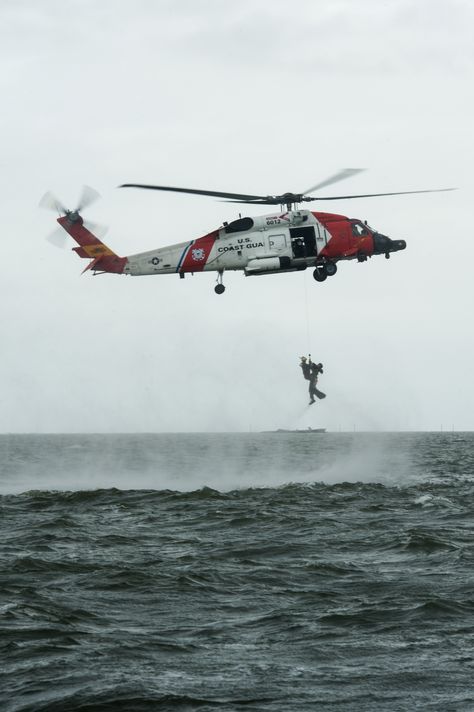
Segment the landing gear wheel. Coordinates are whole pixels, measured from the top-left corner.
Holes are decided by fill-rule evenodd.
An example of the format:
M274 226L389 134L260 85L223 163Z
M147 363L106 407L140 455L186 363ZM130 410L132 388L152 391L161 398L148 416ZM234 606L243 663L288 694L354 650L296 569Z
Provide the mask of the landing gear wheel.
M337 265L335 262L329 261L324 265L327 276L332 276L336 274L337 270Z
M224 293L225 289L225 287L222 282L223 280L223 275L224 271L225 270L222 269L218 270L217 283L214 289L216 294L220 294Z
M318 282L322 282L326 280L327 276L328 276L324 267L325 266L318 266L313 272L313 276L316 281Z

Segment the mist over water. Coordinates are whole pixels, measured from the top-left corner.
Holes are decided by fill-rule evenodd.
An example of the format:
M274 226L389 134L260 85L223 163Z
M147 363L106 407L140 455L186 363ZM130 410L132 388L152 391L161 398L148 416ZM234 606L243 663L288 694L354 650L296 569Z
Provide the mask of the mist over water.
M473 710L474 627L473 522L474 435L467 433L230 433L226 434L0 436L0 708L9 712L41 712L179 709L276 711L283 710Z
M224 492L241 488L277 487L290 483L308 483L369 482L402 485L408 483L412 472L412 447L415 441L413 436L406 435L404 448L400 449L392 437L382 433L340 434L315 434L305 433L211 434L101 435L2 436L2 448L7 457L3 460L0 494L15 494L29 490L81 490L114 488L123 489L172 489L185 492L207 487ZM28 444L24 453L22 443Z

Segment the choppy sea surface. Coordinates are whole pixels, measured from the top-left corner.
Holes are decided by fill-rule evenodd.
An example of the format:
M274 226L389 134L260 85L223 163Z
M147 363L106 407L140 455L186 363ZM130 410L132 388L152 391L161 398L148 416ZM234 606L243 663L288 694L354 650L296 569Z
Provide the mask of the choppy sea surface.
M9 712L196 710L373 712L407 710L474 711L474 433L314 433L125 435L0 435L0 711Z

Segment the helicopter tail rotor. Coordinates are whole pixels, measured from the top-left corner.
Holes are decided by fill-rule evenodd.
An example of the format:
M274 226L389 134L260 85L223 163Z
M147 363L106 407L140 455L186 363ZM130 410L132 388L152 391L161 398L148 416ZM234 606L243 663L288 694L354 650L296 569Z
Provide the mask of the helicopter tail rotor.
M82 189L80 198L76 209L72 211L68 210L60 200L49 190L41 199L39 203L39 207L50 210L65 215L69 213L78 213L91 205L100 198L100 194L94 189L89 186L84 185Z
M86 208L87 208L95 202L100 199L100 194L94 189L84 184L82 191L79 201L78 207L76 208L76 212L79 212Z
M67 210L61 202L52 192L48 191L48 192L44 194L39 203L39 207L56 212L60 215L63 214L63 215L67 213Z
M60 200L49 190L41 199L39 203L39 207L56 212L61 218L66 217L68 223L80 222L88 231L98 237L103 237L107 231L108 227L89 221L85 221L80 214L82 210L90 206L100 198L100 194L94 189L84 184L77 207L73 210L68 210ZM60 248L64 248L67 240L67 236L63 228L59 228L45 238L53 245Z
M84 272L91 270L94 274L107 273L123 274L128 258L119 256L98 238L105 234L107 228L84 220L79 212L88 207L98 199L99 195L94 189L84 186L77 208L73 210L67 209L50 191L40 200L40 207L52 210L60 214L57 221L61 229L51 234L47 239L56 246L63 247L67 233L78 245L72 249L81 258L90 260Z

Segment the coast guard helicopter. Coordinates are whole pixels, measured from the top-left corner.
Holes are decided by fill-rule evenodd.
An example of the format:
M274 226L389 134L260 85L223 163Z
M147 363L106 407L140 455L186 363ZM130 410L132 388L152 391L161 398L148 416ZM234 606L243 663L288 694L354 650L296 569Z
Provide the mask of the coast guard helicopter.
M90 270L95 274L111 273L135 276L177 274L182 278L187 274L206 271L217 271L215 293L224 293L223 275L225 270L242 270L246 276L291 272L314 268L313 277L319 283L336 274L338 260L356 260L361 263L374 255L384 254L387 259L391 253L406 249L405 240L393 240L377 231L359 219L326 212L313 212L299 207L301 203L325 200L337 200L417 193L440 192L453 189L422 190L372 194L317 197L311 196L312 192L359 173L362 169L345 169L300 193L289 192L278 195L254 195L174 187L127 183L119 187L166 191L223 198L226 202L278 206L280 210L258 217L240 217L217 228L205 235L188 241L125 257L118 256L97 237L84 221L80 212L99 197L95 191L86 187L78 207L74 210L67 210L50 192L44 196L39 205L57 211L60 215L56 221L80 246L73 248L79 257L91 260L83 272Z

